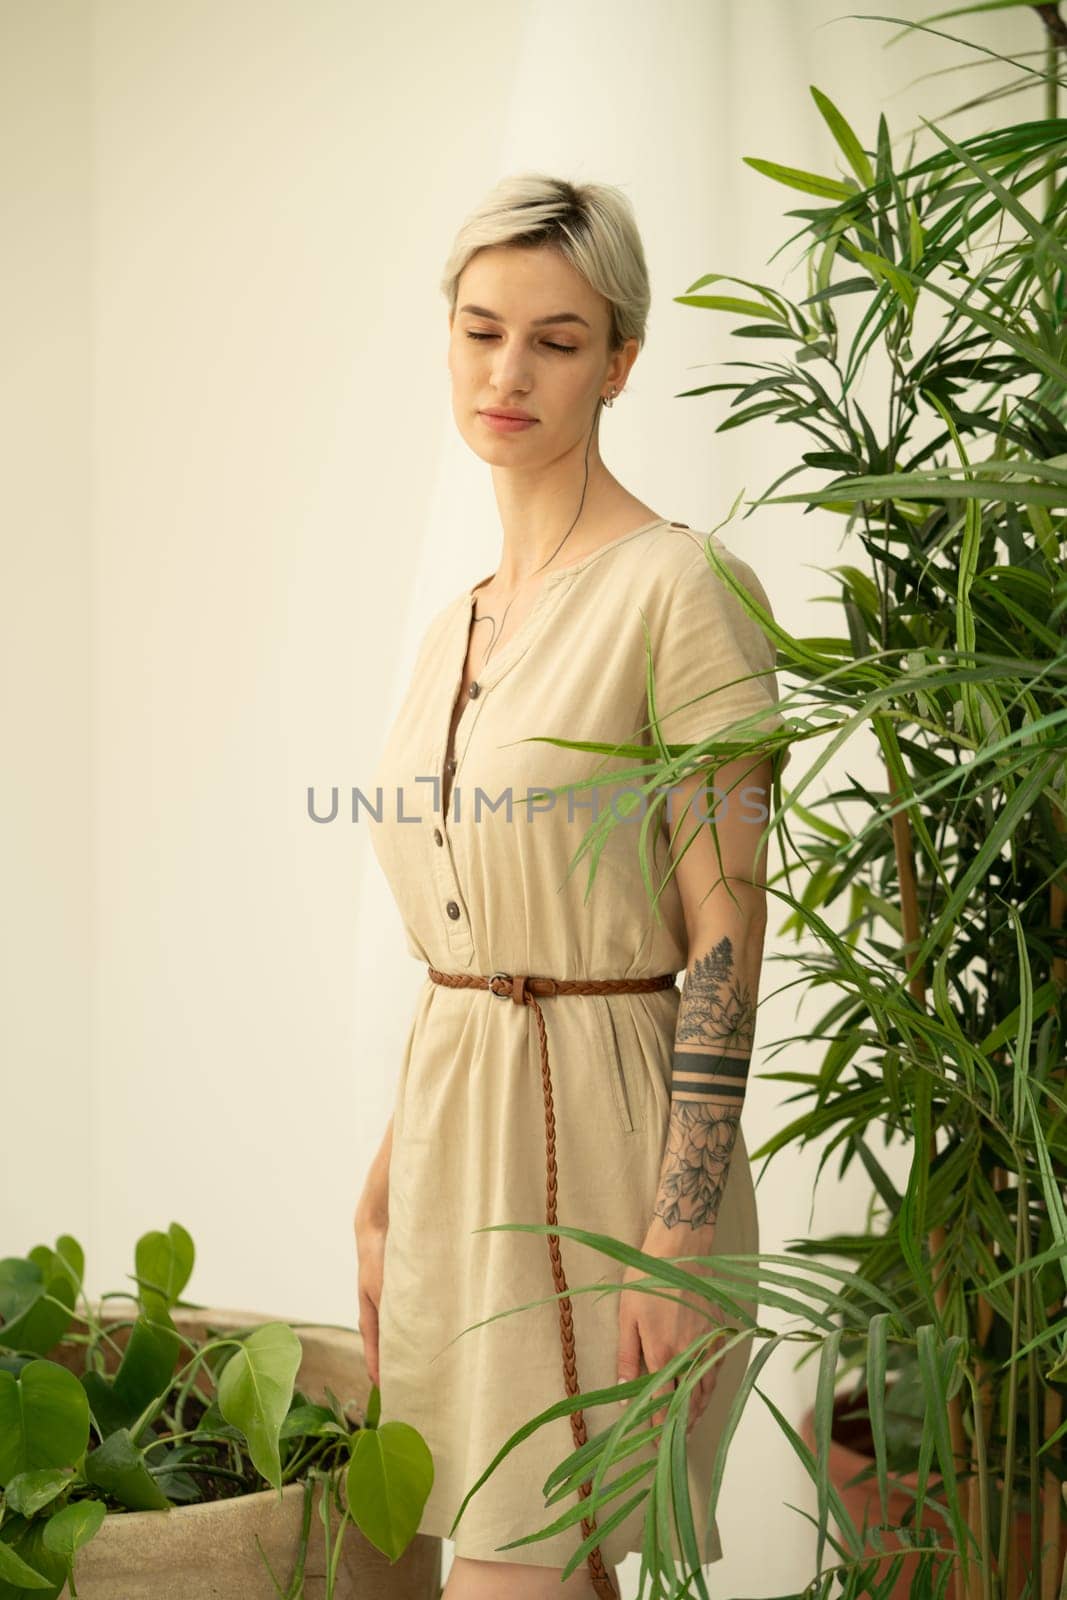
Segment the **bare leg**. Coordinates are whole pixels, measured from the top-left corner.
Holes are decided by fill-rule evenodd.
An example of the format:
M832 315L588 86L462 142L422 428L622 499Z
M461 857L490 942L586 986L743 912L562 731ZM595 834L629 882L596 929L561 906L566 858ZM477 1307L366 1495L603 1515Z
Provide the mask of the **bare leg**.
M441 1600L561 1600L596 1600L587 1568L584 1564L569 1577L565 1583L560 1582L561 1568L456 1557L454 1559Z

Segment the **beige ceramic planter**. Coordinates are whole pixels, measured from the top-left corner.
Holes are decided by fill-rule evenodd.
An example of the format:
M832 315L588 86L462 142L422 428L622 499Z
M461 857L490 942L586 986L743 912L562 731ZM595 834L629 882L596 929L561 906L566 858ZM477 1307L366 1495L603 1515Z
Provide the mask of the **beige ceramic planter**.
M257 1538L284 1589L294 1570L303 1515L304 1486L292 1483L279 1494L272 1490L228 1500L173 1507L170 1511L109 1513L97 1535L76 1556L75 1578L79 1600L277 1600L277 1594L257 1545ZM438 1600L441 1589L441 1539L417 1534L400 1560L393 1565L349 1522L334 1591L335 1600ZM295 1383L311 1400L324 1402L327 1384L354 1421L365 1407L370 1389L360 1336L355 1331L292 1324L305 1352ZM203 1339L207 1325L224 1331L287 1318L215 1308L197 1311L173 1309L174 1325L192 1338ZM306 1600L325 1600L324 1530L318 1512L321 1490L315 1489L303 1594ZM57 1348L47 1356L75 1370L80 1353ZM109 1299L104 1321L131 1315L134 1308L115 1310L123 1304ZM330 1522L334 1539L341 1518L334 1509ZM116 1368L119 1354L108 1351L108 1370ZM124 1345L127 1330L117 1330L116 1343ZM66 1586L59 1600L70 1600Z

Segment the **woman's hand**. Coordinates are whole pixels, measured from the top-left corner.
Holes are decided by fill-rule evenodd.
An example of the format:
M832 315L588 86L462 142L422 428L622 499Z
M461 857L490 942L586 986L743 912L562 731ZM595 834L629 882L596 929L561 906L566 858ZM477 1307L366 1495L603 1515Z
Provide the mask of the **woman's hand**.
M724 1324L721 1309L709 1300L669 1287L670 1300L660 1293L623 1289L619 1296L619 1345L616 1375L620 1381L632 1380L644 1372L660 1371L672 1358L686 1349L696 1337ZM710 1399L719 1370L716 1363L706 1371L691 1393L686 1431L689 1435ZM640 1268L627 1266L624 1271L623 1284L649 1276ZM710 1270L695 1261L682 1263L686 1272L708 1276ZM651 1415L650 1425L655 1428L667 1418L665 1405ZM647 1239L642 1248L646 1253L670 1259L669 1251L655 1249ZM669 1398L673 1391L670 1383L652 1392Z
M382 1293L384 1272L384 1255L387 1226L385 1222L362 1220L357 1213L355 1232L358 1260L359 1331L363 1340L367 1369L373 1383L380 1387L379 1354L379 1323L378 1312Z

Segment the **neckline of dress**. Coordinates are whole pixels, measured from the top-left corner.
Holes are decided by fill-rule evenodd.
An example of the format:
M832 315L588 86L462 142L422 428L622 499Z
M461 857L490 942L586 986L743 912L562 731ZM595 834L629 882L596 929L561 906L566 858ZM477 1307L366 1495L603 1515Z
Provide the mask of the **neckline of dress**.
M659 518L607 542L577 561L547 573L529 611L511 636L491 658L478 679L482 687L490 687L512 661L516 647L526 644L540 621L545 605L563 579L572 579L606 554L640 535L669 524L669 519ZM477 588L494 575L489 574L473 586L461 599L461 609L464 614L464 662L473 624Z
M574 577L609 551L658 527L671 525L668 519L659 518L606 543L585 557L546 575L530 609L512 635L485 667L477 681L481 689L489 689L520 659L531 642L541 621L547 600L554 594L557 581L567 577ZM458 682L448 706L448 722L445 733L444 759L446 763L452 756L467 707L461 709L453 735L452 722L462 689L463 676L473 623L478 583L457 600L457 614L464 620L459 632L461 652L457 661Z
M602 545L583 558L556 569L545 576L538 598L552 584L565 576L579 572L610 550L641 534L648 532L657 527L668 525L668 519L658 518L650 522ZM492 578L494 574L490 573L474 584L465 597L473 601L478 588ZM537 601L528 615L532 615Z

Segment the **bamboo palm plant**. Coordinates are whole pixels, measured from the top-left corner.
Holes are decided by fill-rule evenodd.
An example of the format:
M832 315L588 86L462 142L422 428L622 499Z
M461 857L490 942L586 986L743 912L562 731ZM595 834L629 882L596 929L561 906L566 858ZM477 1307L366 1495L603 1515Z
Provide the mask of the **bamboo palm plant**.
M792 1036L822 1047L818 1070L764 1073L792 1089L793 1116L753 1159L825 1140L819 1166L863 1164L875 1190L877 1214L864 1232L801 1242L784 1255L718 1256L692 1272L602 1235L560 1225L553 1229L647 1274L626 1287L703 1299L719 1308L736 1341L755 1331L755 1351L725 1430L710 1501L694 1515L714 1517L728 1443L753 1392L765 1402L816 1484L817 1570L805 1594L885 1594L906 1556L885 1567L888 1532L907 1549L912 1592L973 1600L1067 1596L1059 1552L1067 1462L1067 1214L1067 971L1064 912L1067 883L1067 224L1064 204L1067 121L1057 115L1056 7L1043 6L1050 47L1042 69L1013 59L1020 82L1045 83L1044 115L957 140L933 122L901 157L883 117L867 147L824 93L812 90L844 169L827 177L751 158L750 165L804 197L793 233L808 280L799 302L770 285L706 273L678 301L740 318L734 377L685 392L727 412L717 429L792 423L804 441L794 466L748 508L792 502L842 517L856 557L827 570L842 609L837 636L795 637L762 610L707 543L708 562L775 642L785 725L768 736L737 725L701 746L664 745L654 705L650 737L621 750L574 739L549 742L624 759L644 807L638 846L653 901L648 845L664 795L697 760L715 763L815 740L813 759L787 792L776 766L772 817L783 865L767 886L796 938L791 981L833 995L810 1031ZM625 1414L558 1465L543 1492L568 1508L521 1545L592 1516L596 1525L566 1570L636 1505L646 1504L641 1594L707 1596L685 1484L685 1429L691 1390L728 1348L710 1330L660 1372L554 1404L508 1440L466 1499L525 1436L553 1418L629 1397ZM881 1522L857 1528L829 1479L828 1454L836 1388L857 1367L871 1430ZM914 1504L902 1528L886 1519L888 1374L911 1378L921 1395ZM758 1383L767 1363L788 1343L819 1359L812 1452ZM874 739L885 777L875 786L854 777L818 794L826 766L858 735ZM642 1444L674 1378L654 1465L624 1466ZM622 817L611 807L585 834L573 864L592 854ZM897 1141L911 1159L906 1184L898 1189L876 1149ZM778 1329L747 1317L738 1295L787 1321ZM1030 1547L1016 1549L1016 1511L1031 1512ZM679 1579L669 1550L672 1525L687 1568ZM543 1233L546 1223L498 1224Z

